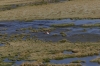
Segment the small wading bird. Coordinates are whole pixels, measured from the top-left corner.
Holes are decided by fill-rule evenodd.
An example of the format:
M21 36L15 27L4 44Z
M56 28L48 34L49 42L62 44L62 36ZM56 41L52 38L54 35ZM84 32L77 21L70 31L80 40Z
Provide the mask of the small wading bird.
M46 33L47 34L49 34L48 30Z
M46 34L49 35L51 33L48 31L47 31L42 34Z

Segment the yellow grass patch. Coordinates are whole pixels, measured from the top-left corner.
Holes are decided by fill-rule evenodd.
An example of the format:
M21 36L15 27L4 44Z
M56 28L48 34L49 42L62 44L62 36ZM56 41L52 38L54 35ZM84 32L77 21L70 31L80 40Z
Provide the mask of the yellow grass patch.
M42 0L0 0L0 5L7 5L16 4L29 3L34 2L38 2Z
M22 41L18 41L8 42L10 43L5 46L0 47L0 54L2 54L0 58L5 57L9 58L10 59L14 60L14 57L17 56L18 56L17 60L22 60L20 59L25 60L35 60L41 62L47 62L51 59L60 59L74 57L82 57L87 56L98 55L100 53L99 50L100 46L100 42L96 43L88 43L90 42L84 43L74 43L76 44L72 43L68 42L68 41L63 43L57 42L58 43L48 42L44 42L39 40L35 40L29 39L31 40ZM63 51L65 50L71 51L74 53L70 54L64 54Z
M100 18L100 14L99 16L100 11L100 7L99 3L100 5L100 0L74 0L70 1L66 1L61 3L55 3L43 5L33 6L26 6L17 8L12 10L2 11L0 13L0 20L28 20L43 19L52 19L67 18Z

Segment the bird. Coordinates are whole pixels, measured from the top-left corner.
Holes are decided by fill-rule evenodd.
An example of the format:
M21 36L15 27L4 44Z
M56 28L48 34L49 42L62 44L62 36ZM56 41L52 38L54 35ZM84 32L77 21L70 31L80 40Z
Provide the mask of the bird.
M46 34L50 34L47 30Z

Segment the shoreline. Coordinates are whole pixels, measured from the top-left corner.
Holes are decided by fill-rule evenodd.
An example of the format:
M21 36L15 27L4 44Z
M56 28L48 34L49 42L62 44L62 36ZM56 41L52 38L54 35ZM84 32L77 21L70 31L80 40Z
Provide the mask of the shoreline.
M16 22L14 21L23 22L31 22L37 20L62 20L66 19L75 20L89 20L100 19L100 18L59 18L55 19L39 19L27 20L0 20L0 22L14 22L12 21Z

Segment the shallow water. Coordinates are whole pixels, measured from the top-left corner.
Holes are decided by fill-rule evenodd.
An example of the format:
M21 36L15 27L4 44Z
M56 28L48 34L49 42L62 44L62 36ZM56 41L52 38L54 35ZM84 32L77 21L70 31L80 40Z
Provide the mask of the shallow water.
M90 61L98 57L100 57L100 55L95 56L97 55L93 56L91 56L79 58L77 57L73 58L69 58L60 60L50 60L50 63L55 64L68 64L72 62L73 61L80 60L85 61L85 63L81 63L82 65L83 66L100 66L100 64L91 62ZM12 61L7 58L5 58L4 61L5 62L15 63L11 66L17 66L15 65L20 66L22 63L27 62L35 62L33 61L28 61L22 60L18 61L16 60L17 61ZM71 54L71 52L65 51L63 52L66 54Z
M19 66L23 63L26 62L30 62L28 61L22 60L20 61L15 61L15 63L11 66Z
M22 63L27 62L35 62L33 61L27 61L23 60L17 61L18 60L14 61L10 60L7 58L6 59L5 57L4 62L13 63L15 63L11 66L20 66Z
M74 52L70 51L63 51L63 54L72 54Z
M92 41L100 41L100 27L95 27L87 28L79 27L83 24L91 24L100 23L100 19L92 19L94 20L88 19L76 20L72 19L74 20L68 19L64 19L62 20L37 20L30 22L24 22L14 21L4 22L0 22L0 34L5 34L5 33L9 35L14 34L19 34L24 33L29 34L33 36L34 36L34 35L38 37L38 39L44 40L47 41L58 41L62 39L67 39L71 41L71 42L75 42L79 41L83 42ZM74 23L75 25L76 26L69 27L59 28L55 28L55 30L51 31L49 35L45 34L44 33L44 32L33 33L29 33L29 32L28 30L22 31L16 31L22 28L27 28L31 27L35 29L42 28L51 28L50 26L53 24L62 24L64 23ZM66 37L62 37L60 34L60 32L64 32L67 36ZM54 36L52 35L57 34L57 36Z
M75 57L77 58L70 58L59 60L50 60L50 63L59 64L67 64L73 62L71 61L81 60L86 62L84 63L82 63L81 62L82 66L100 66L100 64L96 63L89 62L92 60L98 57L100 57L100 55L98 56L91 56L79 58Z
M91 42L100 41L100 27L95 27L87 28L79 27L83 24L91 24L100 23L100 19L92 19L94 20L89 19L75 20L68 19L64 19L62 20L37 20L29 22L24 22L14 21L10 21L0 22L0 39L2 35L3 34L7 34L8 36L14 34L21 34L23 33L28 34L32 36L37 36L38 39L47 41L51 41L56 42L63 39L66 39L72 42L78 42L76 41L87 42ZM28 30L16 31L22 28L27 28L32 27L30 28L38 29L42 27L43 28L51 28L50 26L53 24L62 24L64 23L73 23L76 25L71 27L57 28L53 29L55 30L50 31L50 34L48 35L43 32L36 32L30 33ZM60 60L50 60L50 63L58 63L56 64L65 63L67 64L75 60L85 60L86 62L87 63L82 63L83 66L100 66L98 63L93 63L89 61L99 56L88 56L90 57L76 58L71 58ZM17 65L23 64L22 63L27 61L24 60L20 60L22 61L14 61L14 64L14 65L18 64ZM13 62L13 61L9 60L7 58L3 60L5 61L3 62ZM63 32L68 36L62 37L60 33ZM62 53L67 54L72 54L72 52L65 51ZM0 44L0 46L4 46L4 44ZM56 36L53 35L57 34L56 35Z
M5 46L5 44L0 44L0 46Z

